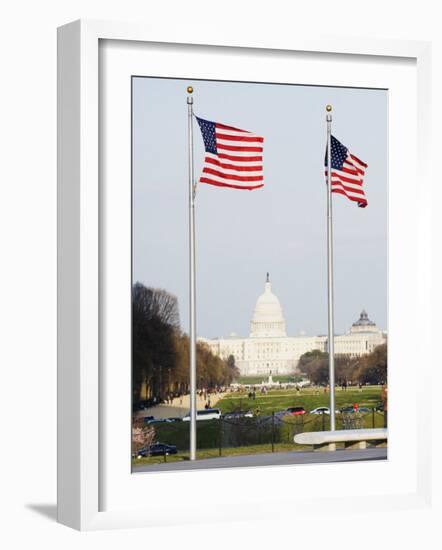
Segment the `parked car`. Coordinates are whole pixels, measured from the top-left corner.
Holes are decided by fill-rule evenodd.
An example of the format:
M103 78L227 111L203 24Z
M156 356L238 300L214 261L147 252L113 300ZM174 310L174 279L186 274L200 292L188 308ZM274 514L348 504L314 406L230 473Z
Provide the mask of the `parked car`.
M147 424L152 425L154 425L168 423L172 422L173 421L167 418L157 419L153 418L153 419L148 421Z
M176 445L165 444L157 442L139 450L137 453L138 458L142 457L159 456L177 454L177 449Z
M178 422L182 421L182 418L180 417L170 417L166 419L169 422Z
M220 409L203 409L201 410L197 410L197 414L196 419L198 421L203 420L207 420L220 419L221 415L221 413ZM190 412L185 416L184 416L182 420L185 421L190 421Z
M382 403L378 403L374 408L375 411L380 412L384 412L384 404Z
M339 412L342 413L352 413L356 412L361 413L365 413L370 412L371 409L370 409L366 407L359 407L355 408L354 406L347 406L342 408L341 408Z
M329 407L323 406L311 410L309 414L317 414L317 415L321 414L325 414L329 415L330 414L330 410ZM335 410L335 414L336 414L340 413L340 410Z
M312 410L311 410L309 414L319 415L321 414L325 414L330 415L330 410L328 407L324 407L318 407Z
M154 416L145 416L144 418L143 416L144 424L149 423L155 419Z
M295 415L301 415L306 414L305 408L302 406L298 406L294 407L290 407L286 409L286 411L288 414Z
M236 411L232 412L224 413L221 417L224 419L228 419L249 418L253 418L253 413L250 411Z

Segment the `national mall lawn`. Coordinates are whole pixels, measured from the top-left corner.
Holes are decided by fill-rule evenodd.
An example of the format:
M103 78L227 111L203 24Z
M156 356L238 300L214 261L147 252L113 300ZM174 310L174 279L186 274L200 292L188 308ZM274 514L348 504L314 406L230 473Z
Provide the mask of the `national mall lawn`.
M224 413L239 410L250 410L254 412L259 408L259 415L270 415L274 412L280 411L293 406L303 406L307 413L315 408L329 405L329 392L325 393L324 387L306 387L298 391L294 388L286 389L270 389L267 394L261 394L259 388L256 391L256 399L248 398L249 389L245 388L242 392L227 393L220 401L213 405L220 409ZM336 409L356 404L360 407L372 408L381 403L381 386L375 385L371 386L364 386L360 389L356 386L349 386L346 391L339 387L335 388Z

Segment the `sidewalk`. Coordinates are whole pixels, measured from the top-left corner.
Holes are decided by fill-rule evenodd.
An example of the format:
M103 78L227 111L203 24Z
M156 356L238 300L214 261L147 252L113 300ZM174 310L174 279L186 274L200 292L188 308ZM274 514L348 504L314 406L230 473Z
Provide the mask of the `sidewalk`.
M388 449L386 448L369 448L362 450L339 450L332 452L302 451L298 451L267 453L263 453L252 455L228 456L204 459L193 461L186 460L161 464L143 465L133 465L133 472L140 473L144 472L167 471L175 471L218 468L250 467L276 465L305 464L323 464L339 462L374 461L387 460Z
M172 403L164 403L141 411L137 411L136 417L154 416L157 419L172 417L182 417L189 413L190 409L190 395L188 394L181 397L177 397L172 400ZM210 399L211 407L215 407L217 402L223 398L225 394L222 393L210 394ZM204 409L206 402L205 398L197 395L197 409Z

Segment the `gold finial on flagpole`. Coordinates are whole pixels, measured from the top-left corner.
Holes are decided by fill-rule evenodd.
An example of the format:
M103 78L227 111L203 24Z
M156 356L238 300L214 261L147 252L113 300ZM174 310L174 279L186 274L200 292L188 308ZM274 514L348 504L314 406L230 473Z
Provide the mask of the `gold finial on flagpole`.
M333 111L332 110L332 105L328 104L326 107L326 111L329 112Z
M190 94L194 93L193 92L193 88L192 86L188 86L187 88L187 92Z

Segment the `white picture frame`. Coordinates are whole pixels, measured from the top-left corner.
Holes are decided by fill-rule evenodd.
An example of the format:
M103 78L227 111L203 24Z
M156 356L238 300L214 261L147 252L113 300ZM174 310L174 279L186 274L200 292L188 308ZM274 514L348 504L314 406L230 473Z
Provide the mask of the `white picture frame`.
M413 314L422 334L431 334L429 312L431 303L429 206L431 202L431 184L428 171L430 103L428 99L430 72L430 44L421 42L359 40L355 38L328 38L282 37L270 45L263 39L250 40L226 36L225 41L207 45L204 36L194 36L190 42L186 35L164 36L142 26L114 22L78 21L60 28L58 38L58 186L58 234L58 521L80 530L167 524L197 521L212 521L209 511L193 516L191 489L197 478L187 479L195 473L150 474L143 479L128 480L129 472L121 460L103 462L104 449L108 450L103 415L107 414L106 401L119 382L103 385L103 348L101 343L106 287L103 283L107 261L103 256L103 233L110 229L101 219L104 208L114 208L103 204L103 177L100 173L100 120L105 108L100 101L100 44L107 41L125 45L125 49L153 45L160 50L162 44L173 49L171 60L180 48L187 51L194 47L207 58L214 46L234 57L253 52L270 52L284 64L291 53L320 56L325 63L332 58L363 65L371 60L393 64L404 62L415 66L416 98L410 88L410 166L420 166L420 184L415 193L417 233L410 244L411 254L418 253L418 266L407 282L414 285ZM430 500L431 477L430 458L421 442L429 439L428 396L423 407L423 396L416 387L412 396L416 398L416 417L409 426L413 455L402 471L397 471L397 479L414 471L403 491L394 489L394 483L382 491L375 483L371 492L361 486L358 494L367 494L361 509L375 502L384 510L427 506ZM227 511L217 508L217 520L260 519L267 501L285 503L289 495L282 489L260 496L252 492ZM142 506L135 496L139 484L150 484L158 491L161 485L176 482L178 478L189 498L185 511L169 507L165 499L156 502L155 508ZM354 491L342 489L332 498L326 493L341 484L342 474L339 465L332 467L322 465L320 476L336 475L340 482L326 487L321 483L311 491L311 502L326 507L344 502ZM234 483L246 478L253 486L254 480L268 478L270 470L249 469L224 472L200 471L198 483L207 483L214 479L221 485L225 484L227 474ZM349 76L345 71L335 76L331 85L364 85L368 77L361 76L362 70ZM393 330L407 338L407 329L395 315L401 306L394 298L389 320ZM398 438L392 437L392 467L398 459L406 433L398 429ZM270 471L278 483L295 475L294 466ZM112 490L111 506L106 500L107 486L117 479L131 489ZM116 439L108 449L114 449L125 432L126 420L116 420ZM377 464L365 468L368 484L371 476L380 480L383 474ZM410 351L409 364L425 346L425 337ZM430 368L428 363L422 365L421 380L430 381ZM208 68L204 71L208 78L215 78L220 68ZM394 406L401 401L393 392L391 422L395 423ZM176 70L168 68L170 76L177 76L183 68L176 62ZM362 471L353 469L348 476L360 476ZM393 220L399 220L392 205ZM298 502L293 507L303 514ZM397 277L397 272L390 270L390 277ZM393 159L399 151L390 150ZM123 67L128 60L122 56Z

